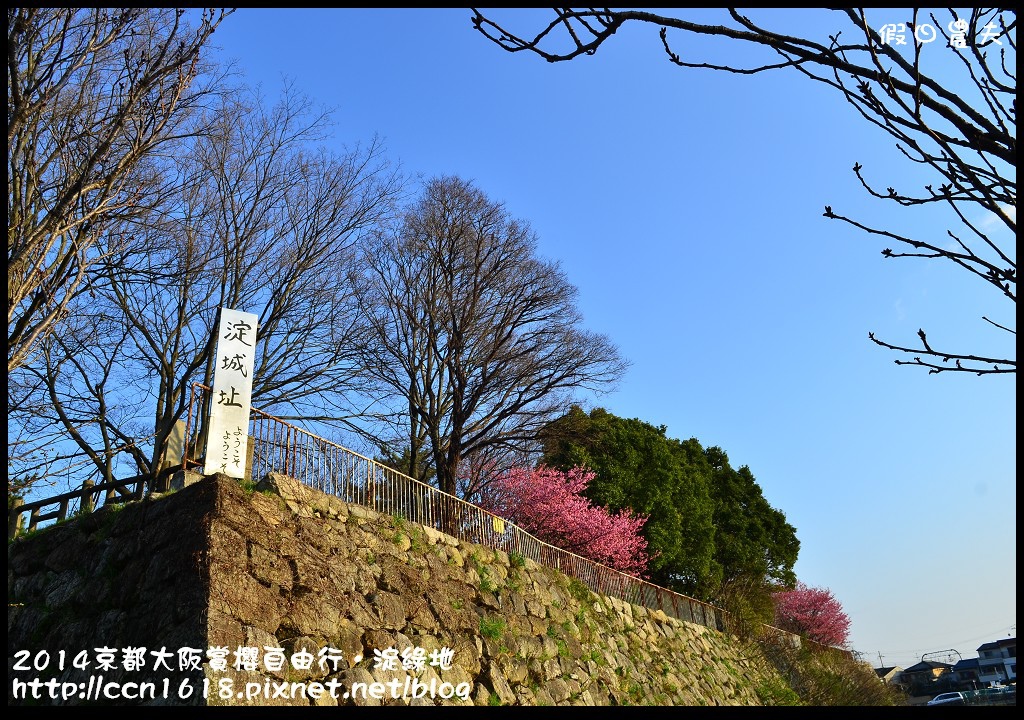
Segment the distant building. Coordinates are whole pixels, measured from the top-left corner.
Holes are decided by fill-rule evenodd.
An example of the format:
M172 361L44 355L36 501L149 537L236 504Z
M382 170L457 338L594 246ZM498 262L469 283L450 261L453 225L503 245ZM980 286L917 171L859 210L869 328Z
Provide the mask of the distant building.
M909 687L913 695L934 695L949 689L952 677L951 673L953 666L947 663L935 661L922 661L903 670L901 684Z
M892 667L873 668L876 674L885 684L900 684L903 670L900 666L894 666Z
M984 644L978 647L979 658L978 681L987 685L1004 683L1016 680L1016 638L1012 637Z
M961 660L954 665L952 669L953 680L965 689L976 689L984 687L985 683L980 680L980 663L979 658L968 658Z

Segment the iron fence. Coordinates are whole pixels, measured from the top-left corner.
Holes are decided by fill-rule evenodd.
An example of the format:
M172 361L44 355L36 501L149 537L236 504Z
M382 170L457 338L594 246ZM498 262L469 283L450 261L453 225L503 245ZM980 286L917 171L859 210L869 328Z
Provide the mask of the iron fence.
M250 416L250 455L246 473L251 479L275 471L350 503L369 507L380 513L419 523L463 540L527 558L575 578L595 592L664 613L669 616L723 631L731 628L729 614L722 609L605 566L542 541L522 529L492 513L253 407ZM145 475L98 484L87 481L81 489L26 504L17 498L8 511L8 538L37 529L41 523L94 511L102 505L118 504L143 498L148 486ZM194 382L186 418L182 466L185 470L203 464L199 450L205 447L206 422L212 394L210 387ZM767 625L763 629L798 647L803 643L823 649L828 647Z
M451 535L461 540L516 554L557 570L583 583L593 591L654 610L662 610L666 615L725 631L729 615L722 609L613 569L544 542L513 524L477 506L446 493L346 448L254 408L250 420L251 456L248 473L251 478L259 478L270 472L278 472L345 501L371 508L380 513L406 519ZM210 399L211 388L195 382L186 421L185 467L200 465L199 449L204 447L206 406Z

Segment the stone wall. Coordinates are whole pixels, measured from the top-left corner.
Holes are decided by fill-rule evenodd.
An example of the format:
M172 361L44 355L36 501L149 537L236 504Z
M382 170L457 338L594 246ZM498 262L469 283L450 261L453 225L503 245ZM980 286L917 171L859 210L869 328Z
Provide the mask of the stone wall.
M207 636L205 619L209 592L207 567L208 529L223 482L200 483L181 493L122 505L109 505L91 513L8 542L8 612L9 704L20 704L12 695L14 680L56 680L62 683L87 683L90 677L117 683L139 674L123 670L123 650L134 647L156 648L205 647ZM160 678L177 687L182 681L197 682L203 677L202 671L179 671L176 661L168 672L161 668ZM109 671L96 665L97 648L114 648L117 662ZM73 666L81 651L89 653L90 665L83 670ZM43 697L27 698L26 704L50 704L47 691L36 690ZM77 704L78 697L67 697L66 704ZM29 652L27 661L17 654Z
M780 678L756 647L720 632L593 593L581 583L524 558L464 542L422 526L341 501L278 475L269 475L251 492L227 477L214 476L159 498L75 520L8 545L9 678L54 677L59 691L98 673L95 668L30 673L10 669L17 650L75 653L97 647L196 648L226 652L226 669L205 657L201 671L169 671L147 668L104 672L106 682L153 681L156 697L134 701L146 704L241 704L712 705L760 705L765 688L779 688ZM235 665L237 648L255 648L254 666ZM308 659L275 667L270 658ZM27 702L10 694L9 705ZM129 704L122 696L108 704Z

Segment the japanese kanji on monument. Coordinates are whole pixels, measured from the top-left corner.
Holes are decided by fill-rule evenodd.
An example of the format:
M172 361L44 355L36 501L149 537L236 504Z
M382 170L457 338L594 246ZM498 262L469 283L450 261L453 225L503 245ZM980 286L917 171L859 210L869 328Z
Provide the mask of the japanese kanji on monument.
M221 307L217 339L215 368L207 438L204 474L223 473L234 478L244 478L246 468L248 432L254 363L254 350L258 317L252 314Z

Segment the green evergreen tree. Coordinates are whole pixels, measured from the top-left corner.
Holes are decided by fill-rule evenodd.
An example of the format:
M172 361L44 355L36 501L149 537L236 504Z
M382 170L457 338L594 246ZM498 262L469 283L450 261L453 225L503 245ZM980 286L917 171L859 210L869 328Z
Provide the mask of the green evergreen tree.
M717 585L719 571L714 560L713 502L710 489L710 470L697 441L680 442L666 437L666 429L635 419L629 420L617 417L602 409L596 409L588 415L576 406L569 413L548 426L544 435L544 464L565 470L582 465L597 474L585 492L588 498L614 512L627 508L650 517L643 530L652 558L649 568L650 581L698 598Z
M587 413L577 406L548 426L543 436L543 463L564 470L582 465L597 474L585 493L591 500L614 511L626 508L651 516L643 531L654 557L650 565L651 582L743 612L751 622L772 622L771 592L795 585L794 567L800 547L795 530L782 512L770 506L747 465L734 470L721 447L704 448L695 437L682 441L666 436L666 426L657 427L637 419L622 419L600 408Z
M716 531L716 546L715 557L722 567L722 580L725 585L748 577L761 578L771 584L791 589L797 581L793 570L800 547L795 528L787 522L784 514L771 506L765 498L749 467L731 468L727 454L719 447L709 447L704 452L711 470L711 483L715 505L714 523Z

